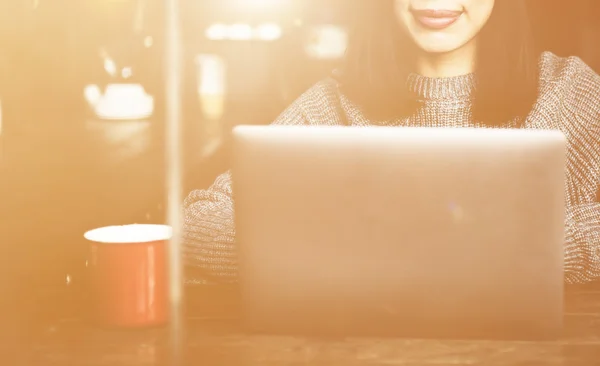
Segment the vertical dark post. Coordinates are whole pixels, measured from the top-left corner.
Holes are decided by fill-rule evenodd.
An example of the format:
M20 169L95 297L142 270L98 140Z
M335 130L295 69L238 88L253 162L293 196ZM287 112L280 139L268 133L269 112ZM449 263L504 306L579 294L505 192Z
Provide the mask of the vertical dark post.
M171 310L170 325L170 365L175 366L183 365L184 330L183 315L183 276L181 246L182 216L181 218L182 180L181 131L182 117L181 108L182 76L182 50L180 30L181 29L179 0L165 0L165 34L166 66L165 75L166 87L165 100L166 118L165 122L166 142L166 150L167 216L169 225L173 228L173 235L169 245L169 293Z

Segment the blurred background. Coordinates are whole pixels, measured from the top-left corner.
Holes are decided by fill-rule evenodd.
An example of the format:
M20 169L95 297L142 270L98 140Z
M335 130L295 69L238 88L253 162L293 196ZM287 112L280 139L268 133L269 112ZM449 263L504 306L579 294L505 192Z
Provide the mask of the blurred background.
M84 231L105 224L164 222L164 56L163 1L154 0L3 0L0 4L0 220L1 271L8 284L44 304L53 292L76 285L84 272L86 248L80 237ZM235 124L269 124L284 108L315 82L328 75L342 59L352 24L369 0L181 0L184 49L184 121L185 191L207 187L219 173L229 168L229 132ZM554 1L550 0L528 0L538 46L563 56L576 55L600 72L600 25L595 21L600 15L599 0Z

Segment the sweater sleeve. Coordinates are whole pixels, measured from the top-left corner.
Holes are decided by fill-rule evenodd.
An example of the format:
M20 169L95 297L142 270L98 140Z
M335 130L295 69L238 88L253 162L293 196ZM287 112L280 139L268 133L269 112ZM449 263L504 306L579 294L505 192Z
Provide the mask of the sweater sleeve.
M600 279L600 205L598 198L600 179L600 77L590 68L577 58L570 58L576 71L572 87L567 90L562 118L569 123L570 128L567 132L568 144L567 181L568 195L566 212L565 235L565 279L567 283L582 283L594 280Z
M235 243L234 212L231 179L231 172L229 171L220 175L207 190L193 190L184 201L183 255L188 275L187 282L206 282L229 283L236 282L238 261ZM302 125L308 123L301 107L301 98L284 111L273 124L288 125Z
M565 230L566 237L565 248L565 279L567 283L583 283L600 278L600 203L589 203L575 206L567 210Z

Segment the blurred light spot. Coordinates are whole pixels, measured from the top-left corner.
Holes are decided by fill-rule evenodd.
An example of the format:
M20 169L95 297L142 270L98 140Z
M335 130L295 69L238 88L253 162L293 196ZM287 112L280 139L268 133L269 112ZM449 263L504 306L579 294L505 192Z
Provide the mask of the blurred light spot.
M87 102L92 106L95 106L99 101L102 96L102 94L98 85L87 85L84 89L84 97Z
M210 39L211 40L224 40L228 38L228 28L226 25L222 24L213 24L206 30L205 34L206 38Z
M217 41L229 40L234 41L248 41L252 40L265 41L273 41L281 38L283 33L282 29L278 24L272 23L266 23L254 27L249 24L240 23L229 25L218 23L210 26L206 29L205 34L206 38L210 40Z
M71 277L68 273L65 280L67 285L70 285L72 281L71 278Z
M279 39L282 35L282 31L281 27L276 24L263 24L258 26L256 30L256 39L264 41L271 41Z
M112 59L108 58L105 58L104 61L104 68L107 73L112 76L115 76L117 71L117 68L115 63Z
M314 27L309 30L307 41L305 45L305 51L310 57L318 59L338 59L344 57L348 42L348 36L347 31L340 27L332 25Z
M198 81L198 93L201 95L224 95L225 91L225 87L226 69L224 60L217 55L209 54L202 54L197 56L196 61Z
M132 71L131 67L126 67L122 69L121 74L123 78L128 78L132 76Z
M240 24L235 24L230 26L228 32L228 38L232 40L251 40L253 37L253 30L250 25L246 24L238 23Z
M84 90L84 95L86 100L99 118L104 119L118 120L143 119L150 117L154 110L154 101L153 97L147 94L141 84L109 84L103 94L97 85L88 85Z
M295 19L294 21L294 25L297 27L299 27L303 25L303 20L298 18L299 19Z
M153 38L150 36L148 36L144 38L144 46L147 48L149 48L153 46Z
M198 94L200 106L205 119L203 126L204 146L220 142L222 138L222 130L221 117L223 116L226 93L226 66L224 61L220 56L209 54L203 54L196 57Z

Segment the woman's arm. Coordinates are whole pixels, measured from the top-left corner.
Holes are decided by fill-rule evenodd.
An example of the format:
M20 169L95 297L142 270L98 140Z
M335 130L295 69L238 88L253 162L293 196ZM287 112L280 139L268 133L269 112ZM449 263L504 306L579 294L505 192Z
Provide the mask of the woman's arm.
M568 140L567 186L568 190L565 230L565 279L567 283L581 283L600 279L600 205L598 198L600 179L600 76L578 58L570 57L567 69L571 70L569 77L572 82L566 84L570 86L563 91L564 99L561 118L568 126L566 133Z
M184 201L183 253L185 264L189 269L191 280L230 283L237 281L238 256L235 242L234 209L231 180L231 172L229 171L219 176L209 189L192 191ZM303 112L301 103L303 96L283 112L273 124L294 125L301 125L306 124L307 120Z
M237 278L237 253L234 244L235 231L234 229L233 202L231 190L231 175L229 171L218 177L208 190L193 190L184 201L183 253L185 264L200 272L200 277L205 280L215 280L219 282L234 282Z
M567 211L565 230L566 237L565 250L565 281L570 284L587 282L593 280L600 279L600 203L589 203L576 206Z
M234 208L231 184L231 172L226 172L218 177L212 186L206 190L196 190L190 193L184 203L184 217L183 240L184 260L188 270L190 280L201 282L212 282L229 283L237 281L238 256L235 240L234 215ZM342 124L344 117L335 112L339 103L339 96L336 82L331 79L326 79L312 87L301 96L277 118L273 125L305 125L328 124L333 125Z

